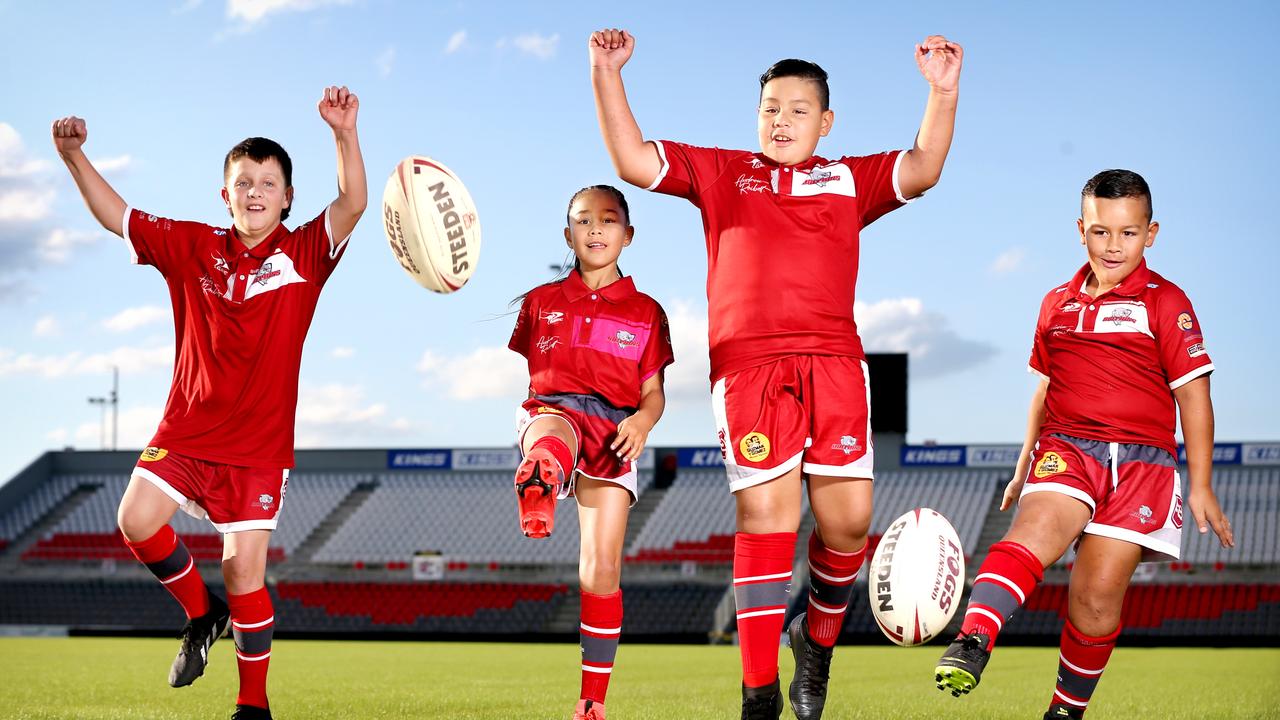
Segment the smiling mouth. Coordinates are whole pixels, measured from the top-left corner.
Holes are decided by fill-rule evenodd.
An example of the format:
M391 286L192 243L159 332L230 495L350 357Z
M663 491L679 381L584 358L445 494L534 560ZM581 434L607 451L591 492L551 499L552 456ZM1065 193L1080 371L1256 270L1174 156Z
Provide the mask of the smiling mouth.
M585 246L589 249L595 250L606 249L607 245L603 243L593 242L594 243L589 243Z
M252 204L248 205L246 209L251 212L257 212L265 210L265 206L258 204Z
M773 143L776 145L786 145L790 144L794 140L790 137L785 135L774 135L772 138Z

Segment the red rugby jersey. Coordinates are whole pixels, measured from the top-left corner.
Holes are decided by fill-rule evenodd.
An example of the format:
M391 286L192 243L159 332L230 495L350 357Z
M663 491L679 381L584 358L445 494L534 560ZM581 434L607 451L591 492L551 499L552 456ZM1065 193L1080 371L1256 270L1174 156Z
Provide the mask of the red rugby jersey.
M523 303L508 347L527 358L530 375L530 389L536 394L594 394L620 410L638 408L642 383L673 362L667 318L661 306L650 297L637 291L631 277L624 277L598 290L590 289L575 269L565 280L540 286L529 292Z
M711 380L785 356L824 355L864 357L853 314L860 229L907 202L898 190L897 173L903 153L896 151L863 157L844 157L834 162L815 156L799 166L782 167L759 153L698 147L667 141L656 142L663 168L649 190L687 198L702 211L708 256L707 286Z
M291 231L282 225L251 250L242 245L234 228L217 228L194 222L173 221L127 207L122 227L135 263L155 265L167 282L174 312L176 352L173 381L163 417L151 445L208 461L243 466L292 467L299 368L303 344L321 289L344 252L346 239L332 247L330 240L328 209L314 220Z
M1155 446L1177 455L1175 402L1172 390L1214 369L1190 300L1181 289L1147 267L1145 260L1113 289L1094 299L1083 290L1091 267L1086 263L1069 282L1050 291L1042 301L1029 364L1030 370L1049 380L1042 433L1057 432L1088 439Z

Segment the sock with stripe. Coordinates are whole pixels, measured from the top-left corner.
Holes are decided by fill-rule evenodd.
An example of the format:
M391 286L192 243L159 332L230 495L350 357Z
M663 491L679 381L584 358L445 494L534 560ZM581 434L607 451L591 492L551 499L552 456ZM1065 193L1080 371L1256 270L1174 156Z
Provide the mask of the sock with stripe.
M169 525L165 525L149 539L135 543L125 538L124 542L138 560L144 564L181 605L188 618L193 619L209 612L209 597L207 588L188 550Z
M1018 608L1022 606L1032 591L1043 578L1043 564L1029 549L1015 542L1001 541L992 545L976 576L961 628L964 633L980 633L988 636L987 651L991 650L1003 626Z
M792 577L792 568L797 533L748 534L739 532L735 537L733 576L737 625L743 671L743 684L749 688L764 687L778 679L778 654Z
M854 581L863 563L867 544L855 552L839 552L825 546L815 531L810 536L808 544L808 558L810 582L806 620L809 638L822 647L833 647L839 634L852 596Z
M622 593L620 589L613 593L602 595L581 591L580 630L580 644L582 660L582 670L580 698L603 705L619 642L623 614Z
M228 594L227 599L230 610L240 683L239 691L236 701L237 705L250 705L263 708L269 707L266 689L266 685L273 633L274 617L272 601L266 587L248 593L239 595Z
M530 447L530 451L541 448L549 452L559 465L561 470L562 478L567 479L572 472L576 464L575 458L568 445L560 438L554 435L545 435L534 442Z
M1055 691L1051 702L1055 705L1064 705L1084 712L1108 662L1120 633L1119 627L1113 632L1103 637L1091 637L1079 631L1068 619L1062 631L1060 643L1060 660Z

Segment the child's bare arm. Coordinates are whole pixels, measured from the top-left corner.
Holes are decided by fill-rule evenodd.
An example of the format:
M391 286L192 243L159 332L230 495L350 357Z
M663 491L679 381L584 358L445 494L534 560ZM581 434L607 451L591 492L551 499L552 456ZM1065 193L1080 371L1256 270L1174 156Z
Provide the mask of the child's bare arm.
M935 34L916 46L916 60L922 74L930 85L930 91L922 123L913 148L903 158L899 173L899 186L904 198L916 197L937 184L952 141L958 97L958 85L963 57L961 46Z
M70 116L55 121L52 125L52 136L57 152L64 162L92 214L104 228L115 234L124 237L123 216L127 204L97 171L84 153L82 147L87 139L87 126L84 120L78 117Z
M1211 527L1223 547L1234 547L1233 532L1229 521L1221 509L1211 484L1214 437L1214 417L1210 393L1209 376L1203 375L1180 386L1173 391L1179 410L1187 458L1187 466L1189 477L1189 504L1200 533L1205 534Z
M657 177L663 165L654 144L646 141L630 109L620 71L634 51L635 38L624 30L608 29L592 33L589 39L589 52L592 82L598 118L605 145L618 176L626 182L641 187L649 187Z
M332 236L330 240L335 246L350 235L367 206L367 184L364 165L358 139L356 124L359 102L357 96L345 87L332 86L325 89L318 108L322 118L333 129L337 153L338 197L330 204L329 219Z
M1044 403L1049 381L1042 377L1033 395L1029 408L1027 430L1014 474L1005 491L1000 508L1001 512L1014 505L1020 495L1027 476L1031 452L1037 442L1045 417Z
M621 459L629 461L638 459L646 444L648 435L663 414L665 407L665 394L663 384L663 373L659 371L642 383L640 403L637 412L620 422L618 426L617 436L610 447Z

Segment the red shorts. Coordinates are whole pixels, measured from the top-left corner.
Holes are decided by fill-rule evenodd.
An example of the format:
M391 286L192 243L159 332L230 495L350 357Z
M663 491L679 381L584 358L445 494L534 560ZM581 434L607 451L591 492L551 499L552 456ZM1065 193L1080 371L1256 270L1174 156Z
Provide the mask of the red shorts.
M733 492L777 478L799 465L806 474L869 479L873 477L873 452L869 414L869 389L867 363L851 357L806 355L784 358L771 363L739 371L718 380L712 388L712 403L730 487Z
M1146 445L1113 443L1077 438L1055 433L1040 438L1033 452L1022 494L1047 491L1056 492L1076 498L1091 508L1093 516L1082 532L1128 541L1143 548L1143 561L1166 561L1179 559L1183 513L1181 486L1175 458L1166 450Z
M517 415L517 444L523 450L525 433L533 423L546 421L550 418L567 423L572 431L578 445L576 473L593 479L618 484L629 491L633 504L637 496L637 469L634 461L622 461L609 446L616 437L618 424L633 412L615 408L594 396L573 394L537 396L524 402ZM570 472L570 479L561 487L560 499L567 497L573 493L574 473Z
M143 478L155 485L190 515L198 519L208 519L221 534L252 530L275 530L287 488L289 470L276 467L243 467L210 462L170 452L162 448L148 447L143 452L133 471L134 476Z

